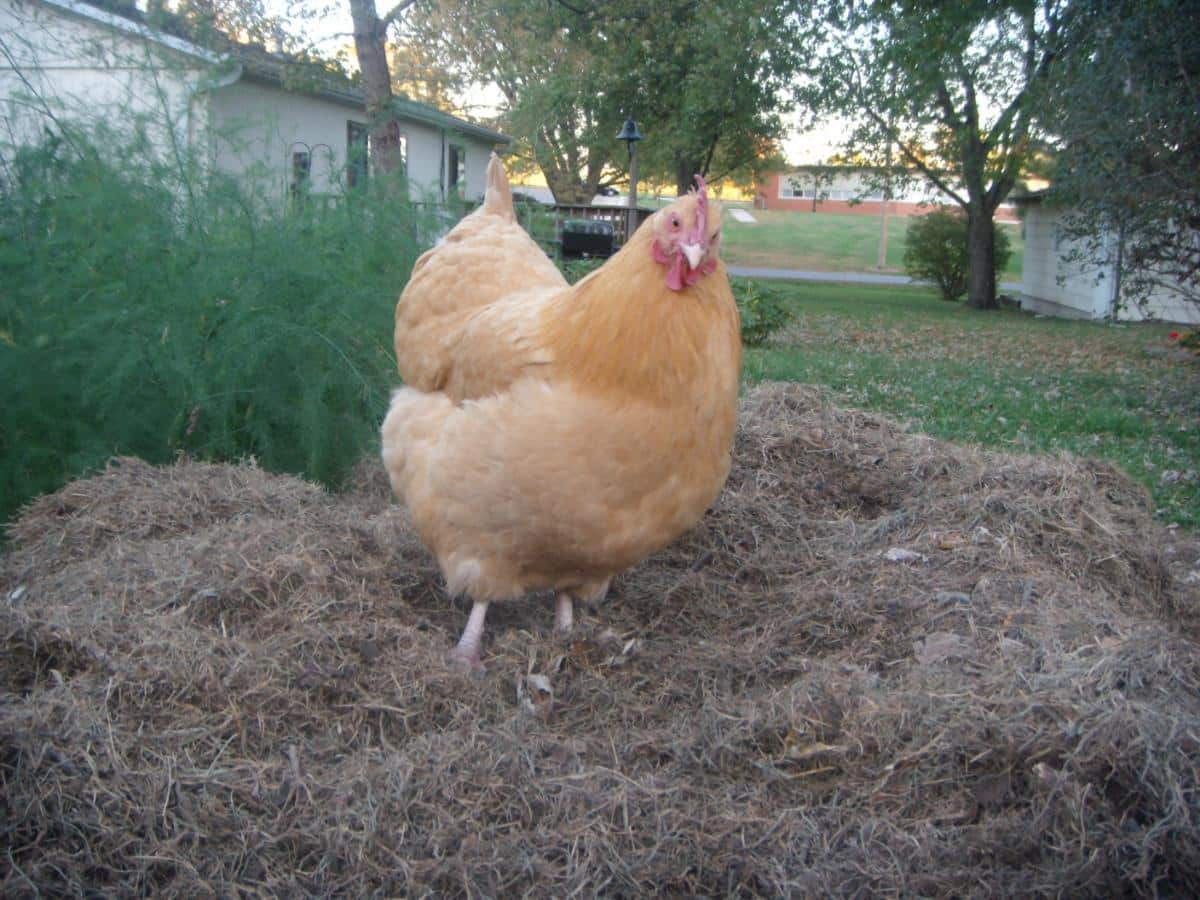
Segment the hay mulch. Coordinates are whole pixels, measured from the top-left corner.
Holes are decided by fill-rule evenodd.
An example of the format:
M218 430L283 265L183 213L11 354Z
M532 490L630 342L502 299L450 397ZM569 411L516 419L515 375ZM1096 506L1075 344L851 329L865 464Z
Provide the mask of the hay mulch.
M1197 541L1154 524L1145 493L1111 466L1081 460L984 453L918 436L879 416L833 408L805 387L766 385L744 399L734 470L720 501L695 531L622 578L568 639L554 635L549 597L492 608L482 678L463 675L447 659L467 609L444 598L437 572L374 466L342 497L253 467L183 463L159 469L128 458L31 505L14 525L0 571L0 894L23 895L641 895L1200 896L1200 669Z

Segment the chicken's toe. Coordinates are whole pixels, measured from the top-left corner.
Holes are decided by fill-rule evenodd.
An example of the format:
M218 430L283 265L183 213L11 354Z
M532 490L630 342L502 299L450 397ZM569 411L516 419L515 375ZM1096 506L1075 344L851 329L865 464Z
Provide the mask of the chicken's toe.
M450 652L450 658L453 664L471 675L480 675L485 673L486 669L480 658L478 651L472 654L470 651L464 651L459 646Z

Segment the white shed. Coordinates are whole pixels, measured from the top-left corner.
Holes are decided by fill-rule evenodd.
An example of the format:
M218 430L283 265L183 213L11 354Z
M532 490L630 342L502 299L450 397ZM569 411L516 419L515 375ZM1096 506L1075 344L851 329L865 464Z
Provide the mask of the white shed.
M1133 321L1149 318L1192 324L1200 324L1200 310L1182 298L1182 294L1163 288L1151 295L1144 311L1118 303L1120 288L1118 243L1114 234L1106 234L1089 256L1080 243L1067 238L1063 222L1068 210L1047 200L1045 191L1012 198L1023 212L1025 239L1021 306L1031 311L1060 317Z
M368 175L362 152L368 134L362 94L352 84L310 77L291 85L289 61L255 48L239 48L223 55L150 27L140 20L75 0L0 0L0 161L16 147L36 141L57 122L104 126L129 136L140 128L161 160L181 159L234 176L262 202L278 202L300 188L316 194L334 193ZM399 143L413 200L478 199L483 195L487 160L493 150L511 141L499 132L403 99L396 104Z

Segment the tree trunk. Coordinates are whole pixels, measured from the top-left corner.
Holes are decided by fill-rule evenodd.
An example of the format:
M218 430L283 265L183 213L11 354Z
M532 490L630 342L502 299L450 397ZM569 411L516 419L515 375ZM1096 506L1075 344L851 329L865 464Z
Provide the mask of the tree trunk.
M969 267L967 304L978 309L993 309L998 307L994 263L994 228L991 212L975 211L968 211L968 257Z
M577 179L571 179L557 174L551 175L543 172L556 204L561 205L590 205L595 192L588 192L585 185L581 184Z
M577 175L563 170L551 154L535 154L556 204L561 205L583 205L591 203L594 191L588 192L587 185L582 182Z
M355 48L359 66L367 116L371 124L370 151L372 164L380 171L394 171L400 162L398 130L393 127L389 108L392 98L391 80L386 51L387 24L378 17L373 0L348 0L354 27Z
M679 196L684 196L691 190L696 187L695 174L704 174L702 162L694 159L682 159L677 161L676 168L677 192Z

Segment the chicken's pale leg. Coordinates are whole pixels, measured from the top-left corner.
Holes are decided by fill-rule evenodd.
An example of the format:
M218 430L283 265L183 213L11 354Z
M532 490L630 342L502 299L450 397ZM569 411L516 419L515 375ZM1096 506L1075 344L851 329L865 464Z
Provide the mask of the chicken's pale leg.
M572 629L574 620L573 609L573 600L571 594L564 592L558 592L556 598L555 628L560 632L568 632Z
M480 657L481 643L488 606L487 602L477 600L474 603L467 622L459 642L453 652L453 657L458 661L473 670L482 670L483 666Z

